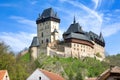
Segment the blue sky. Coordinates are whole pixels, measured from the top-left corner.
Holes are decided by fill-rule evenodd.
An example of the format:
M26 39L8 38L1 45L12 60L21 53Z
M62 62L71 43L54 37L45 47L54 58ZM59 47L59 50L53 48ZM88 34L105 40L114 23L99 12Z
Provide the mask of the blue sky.
M101 32L102 32L105 39L106 44L105 48L107 53L108 53L111 55L115 54L120 53L120 4L120 0L0 0L0 40L2 40L7 44L10 46L13 51L18 52L25 48L30 46L33 36L35 36L36 35L37 27L35 22L38 17L38 14L43 12L42 11L45 9L51 7L57 12L61 20L60 27L60 32L61 34L66 31L66 30L72 22L73 20L74 14L76 17L76 21L79 22L82 27L84 31L92 31L98 34Z

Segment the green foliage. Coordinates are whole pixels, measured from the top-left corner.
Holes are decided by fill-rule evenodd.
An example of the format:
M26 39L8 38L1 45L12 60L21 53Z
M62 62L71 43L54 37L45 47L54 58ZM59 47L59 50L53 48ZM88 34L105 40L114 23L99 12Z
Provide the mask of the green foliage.
M109 65L119 66L120 68L120 54L115 55L107 56L106 59L108 61Z
M81 72L79 71L78 70L75 80L84 80L84 79Z
M22 56L19 58L25 62L30 62L30 53L27 53Z
M57 56L52 57L48 56L47 56L43 53L40 54L39 58L34 61L32 60L30 60L30 53L26 53L25 55L21 56L19 55L15 56L13 55L14 53L10 51L8 45L7 47L4 43L0 43L0 70L3 69L7 69L9 73L10 79L13 80L26 80L26 79L36 68L40 68L55 72L55 73L59 73L61 75L67 80L84 80L85 77L95 77L99 75L108 68L109 68L110 65L115 65L120 66L120 61L119 63L120 58L120 54L109 56L104 60L106 61L99 62L101 61L94 59L96 58L89 58L87 57L81 60L81 59L74 58L68 57L70 58L61 58Z
M101 61L94 59L96 58L88 58L88 57L84 59L83 60L69 57L70 58L65 58L53 57L49 57L44 54L41 54L37 60L38 60L39 64L37 62L37 65L41 65L39 67L44 69L59 73L60 74L64 77L66 77L66 79L71 80L84 80L85 76L90 77L95 77L99 75L110 66L107 65L103 65L105 64L109 64L105 62L99 62Z
M34 67L35 64L31 62L28 61L30 61L28 56L30 55L28 53L23 56L18 56L16 57L13 52L10 51L8 45L7 47L4 43L0 43L0 70L8 70L9 75L11 80L26 80L26 79L31 72L33 72L36 67L35 65Z
M99 52L95 54L97 55L95 56L99 57L102 57Z

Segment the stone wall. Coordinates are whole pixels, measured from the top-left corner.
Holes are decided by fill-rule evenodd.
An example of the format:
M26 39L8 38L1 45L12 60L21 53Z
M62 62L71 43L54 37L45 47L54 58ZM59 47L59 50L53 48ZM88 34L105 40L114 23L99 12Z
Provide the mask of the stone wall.
M56 55L61 55L65 57L73 57L80 58L89 57L93 57L94 58L95 57L100 60L104 59L105 55L104 57L104 48L101 46L95 43L94 42L94 47L92 48L91 46L82 44L74 43L65 43L62 45L63 44L60 45L54 42L54 43L49 44L49 47L47 48L48 52L47 50L48 55L53 55L51 56ZM98 52L100 56L96 55Z
M52 49L49 47L47 47L47 55L50 56L55 56L64 57L65 53L64 52L60 52L54 49Z
M55 35L52 34L56 28L57 31L59 31L59 23L54 21L47 21L42 23L37 24L37 34L39 41L41 45L41 46L46 47L47 44L53 42L54 42L54 41L59 39L59 32L54 34Z

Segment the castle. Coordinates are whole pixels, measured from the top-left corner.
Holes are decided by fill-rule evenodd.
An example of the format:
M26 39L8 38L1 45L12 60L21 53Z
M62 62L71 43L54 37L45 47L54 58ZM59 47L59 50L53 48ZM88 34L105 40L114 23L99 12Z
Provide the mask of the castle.
M50 56L54 56L69 57L83 58L88 57L95 57L100 60L103 60L105 57L104 51L105 43L104 39L101 32L100 35L98 35L91 31L87 32L83 31L83 30L79 23L76 23L75 16L73 22L66 31L66 32L63 33L63 41L60 41L59 38L59 29L60 19L57 14L52 8L48 8L43 11L41 15L40 14L36 21L37 27L37 37L34 37L31 44L30 49L31 52L31 56L35 59L42 53L46 54Z

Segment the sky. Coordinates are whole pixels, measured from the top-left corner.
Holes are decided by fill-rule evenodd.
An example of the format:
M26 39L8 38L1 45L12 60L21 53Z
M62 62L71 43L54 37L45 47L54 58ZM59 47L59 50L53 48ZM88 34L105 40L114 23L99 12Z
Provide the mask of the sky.
M54 10L58 15L61 20L60 25L60 34L62 35L63 31L64 33L73 21L74 15L76 18L76 22L80 22L79 23L84 31L92 31L99 35L101 31L103 35L105 40L106 45L105 47L105 51L107 54L108 55L113 55L119 53L120 53L120 0L0 0L0 40L4 42L12 48L10 49L17 53L27 47L28 49L34 36L36 36L37 30L36 19L37 19L39 14L42 14L42 11L45 9L52 7ZM60 40L62 37L61 35Z

